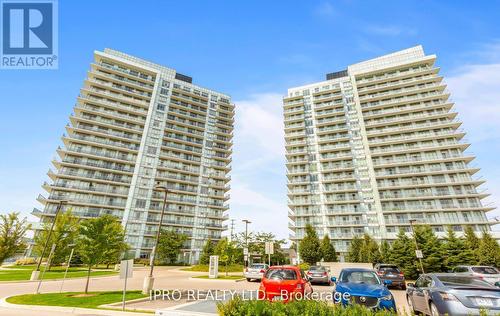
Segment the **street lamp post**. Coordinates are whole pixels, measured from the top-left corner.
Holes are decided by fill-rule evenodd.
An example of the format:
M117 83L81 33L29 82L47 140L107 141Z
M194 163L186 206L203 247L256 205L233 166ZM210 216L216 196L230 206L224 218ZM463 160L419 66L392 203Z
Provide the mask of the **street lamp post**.
M417 221L414 219L412 219L408 222L410 222L411 232L412 230L413 238L415 243L416 251L419 251L418 244L416 238L416 236L414 231L413 224ZM422 273L425 273L423 266L422 259L419 255L419 261Z
M143 289L142 293L148 295L152 289L154 282L153 272L154 268L154 262L156 255L158 243L160 235L160 232L166 206L167 194L170 191L166 187L162 186L158 186L154 188L159 191L163 191L164 195L163 204L157 231L156 235L155 244L152 251L150 261L150 271L149 275L145 276L143 285Z
M59 200L58 203L54 219L52 223L49 231L41 254L35 270L34 271L33 270L31 275L30 280L38 280L40 272L40 268L41 264L49 243L58 215L59 214L63 204L65 204L69 201L63 200Z
M252 223L251 222L251 221L245 219L241 221L245 223L245 245L248 250L248 224ZM249 255L248 253L245 257L245 267L248 267L248 255Z

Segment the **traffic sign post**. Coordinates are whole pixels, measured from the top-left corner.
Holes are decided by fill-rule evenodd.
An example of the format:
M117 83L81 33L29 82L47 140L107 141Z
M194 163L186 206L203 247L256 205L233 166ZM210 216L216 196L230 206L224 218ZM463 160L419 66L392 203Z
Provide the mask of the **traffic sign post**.
M126 310L125 309L125 300L127 283L127 279L133 277L133 259L128 259L130 260L122 260L120 264L120 279L124 279L124 286L122 300L122 311Z
M269 267L271 264L271 260L270 258L271 254L274 254L274 243L272 242L265 242L265 254L269 255L268 256L268 261Z

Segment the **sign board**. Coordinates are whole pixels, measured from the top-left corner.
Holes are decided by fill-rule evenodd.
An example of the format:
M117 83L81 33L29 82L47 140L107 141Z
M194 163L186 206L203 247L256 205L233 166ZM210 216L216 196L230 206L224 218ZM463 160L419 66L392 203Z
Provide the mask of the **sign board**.
M128 259L130 260L122 260L120 263L120 279L132 278L133 276L133 270L134 260L132 259Z
M421 250L416 250L415 253L416 253L416 257L419 259L422 259L423 258L423 254Z
M265 242L265 254L274 254L274 243L272 242Z
M210 256L209 267L209 278L217 278L218 276L218 266L219 256Z
M243 247L243 253L246 257L247 256L249 252L248 250L249 249L245 247L244 249Z

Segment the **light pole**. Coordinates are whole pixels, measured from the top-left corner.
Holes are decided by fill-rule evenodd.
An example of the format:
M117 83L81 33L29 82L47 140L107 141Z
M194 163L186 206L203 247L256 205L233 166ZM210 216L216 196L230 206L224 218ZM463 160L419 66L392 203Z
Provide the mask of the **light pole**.
M252 223L251 222L250 220L245 219L241 221L245 223L245 245L248 250L248 224ZM248 255L249 255L248 253L245 257L245 267L248 267Z
M56 222L58 215L59 214L63 204L65 204L69 202L65 200L59 200L58 203L54 219L52 223L49 231L41 254L35 270L34 271L33 270L31 275L30 280L38 280L40 272L40 268L42 261L43 258L47 249L48 244L52 234L54 226Z
M418 244L416 238L416 236L414 230L413 225L416 221L415 219L411 219L409 220L411 229L413 235L414 243L415 241L416 253L417 251L419 252ZM423 266L422 259L419 255L418 257L419 261L422 273L422 274L425 273Z
M153 272L154 268L154 262L156 255L157 248L160 234L161 227L166 207L167 194L170 191L166 187L162 186L156 186L155 189L159 191L163 191L164 193L163 204L159 222L156 235L155 244L152 251L150 261L150 271L149 275L144 278L143 289L142 293L148 295L152 289L154 282Z

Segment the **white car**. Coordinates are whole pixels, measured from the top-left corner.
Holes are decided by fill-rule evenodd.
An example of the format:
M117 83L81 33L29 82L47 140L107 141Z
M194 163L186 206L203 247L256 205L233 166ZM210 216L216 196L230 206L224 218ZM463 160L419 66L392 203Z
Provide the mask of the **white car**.
M454 268L452 272L458 275L462 274L467 275L471 275L479 278L491 284L496 285L500 284L500 272L497 268L490 266L469 266L461 265L463 266L458 266Z
M244 269L244 275L247 280L247 281L256 280L262 280L263 277L265 273L269 267L267 264L261 263L255 263Z

